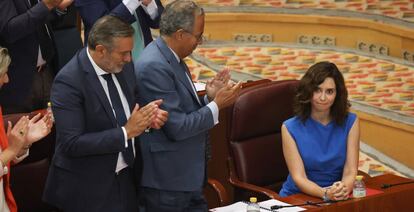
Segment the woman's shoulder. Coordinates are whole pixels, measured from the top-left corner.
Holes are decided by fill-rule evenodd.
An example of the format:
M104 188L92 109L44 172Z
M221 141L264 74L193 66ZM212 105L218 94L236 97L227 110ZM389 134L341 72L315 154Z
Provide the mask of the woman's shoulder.
M353 123L355 123L353 122L357 119L357 115L355 113L351 112L349 112L347 116L347 121Z
M290 118L285 121L284 120L284 125L288 128L294 126L296 126L301 123L301 119L297 116L294 116Z
M349 129L352 127L354 123L357 118L357 115L355 113L349 112L347 115L346 120L345 127Z

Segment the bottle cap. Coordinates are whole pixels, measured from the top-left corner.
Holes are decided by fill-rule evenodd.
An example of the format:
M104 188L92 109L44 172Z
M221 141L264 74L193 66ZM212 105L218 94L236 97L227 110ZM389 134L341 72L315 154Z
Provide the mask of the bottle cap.
M257 198L255 197L250 197L250 202L255 203L257 202Z
M361 181L363 178L363 176L361 175L357 175L355 178L356 180Z

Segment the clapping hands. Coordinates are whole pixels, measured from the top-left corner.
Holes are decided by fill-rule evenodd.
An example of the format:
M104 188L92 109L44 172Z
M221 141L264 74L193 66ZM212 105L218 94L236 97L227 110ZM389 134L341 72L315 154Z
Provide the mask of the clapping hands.
M13 154L15 156L21 151L26 144L26 136L25 136L29 128L28 126L29 120L28 116L23 116L15 123L14 128L9 120L8 122L7 131L6 133L8 138L8 142L9 146L8 146L7 150L10 150Z
M161 109L158 106L162 104L162 100L156 100L149 103L141 109L137 103L133 110L130 117L124 127L127 133L128 139L138 136L148 128L151 127L151 128L160 129L164 124L167 120L168 116L168 112Z
M14 127L10 121L8 122L7 133L8 138L9 142L9 147L15 155L20 155L28 149L33 143L38 141L49 134L53 125L53 120L52 122L50 113L45 114L42 118L41 112L30 119L27 115L22 117L15 123Z
M43 116L39 113L31 119L29 120L28 125L28 130L25 136L26 136L26 145L30 145L35 142L48 135L51 131L53 124L52 117L51 119L52 114L48 113L47 113Z
M226 68L216 74L215 77L207 81L206 85L206 89L207 95L210 101L214 99L215 98L218 91L219 90L224 87L229 83L231 77L230 74L230 69Z
M224 108L234 103L240 92L242 85L240 81L236 84L230 80L231 76L230 75L230 69L226 68L221 71L212 79L207 81L206 88L206 92L208 97L210 101L214 100L216 103L219 109Z

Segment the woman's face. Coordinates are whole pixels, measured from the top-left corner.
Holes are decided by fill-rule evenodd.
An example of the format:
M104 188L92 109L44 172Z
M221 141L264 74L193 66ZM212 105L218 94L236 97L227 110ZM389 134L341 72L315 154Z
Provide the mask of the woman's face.
M3 73L3 74L0 75L0 88L5 84L9 82L9 80L7 72L8 71L7 68L6 69Z
M313 92L313 96L311 102L312 107L312 111L317 112L329 112L330 108L333 104L335 100L336 94L336 86L333 78L329 77L328 76L319 86L318 84L318 89Z

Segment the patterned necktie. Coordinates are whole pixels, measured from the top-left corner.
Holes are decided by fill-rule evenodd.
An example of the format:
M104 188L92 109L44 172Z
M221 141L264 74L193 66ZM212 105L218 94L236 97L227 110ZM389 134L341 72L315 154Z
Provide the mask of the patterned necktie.
M108 89L113 109L114 109L118 126L124 126L127 121L125 113L118 91L112 78L112 74L105 74L101 76L107 81L107 83ZM134 155L133 150L132 141L130 138L128 141L128 145L127 149L122 152L125 161L131 168L134 162Z
M137 60L140 54L143 50L145 47L144 43L144 39L139 21L137 14L134 11L134 15L136 19L136 22L132 23L131 25L134 29L135 33L134 34L134 46L132 52L132 58L135 62Z

